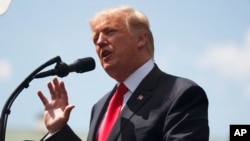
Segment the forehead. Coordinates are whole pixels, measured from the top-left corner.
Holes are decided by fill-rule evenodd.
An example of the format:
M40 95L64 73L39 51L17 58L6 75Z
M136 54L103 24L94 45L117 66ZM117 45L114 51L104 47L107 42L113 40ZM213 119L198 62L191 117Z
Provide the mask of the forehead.
M126 27L125 20L123 17L119 16L105 16L97 18L93 23L92 28L93 33L94 32L96 32L109 28L115 28L117 29Z

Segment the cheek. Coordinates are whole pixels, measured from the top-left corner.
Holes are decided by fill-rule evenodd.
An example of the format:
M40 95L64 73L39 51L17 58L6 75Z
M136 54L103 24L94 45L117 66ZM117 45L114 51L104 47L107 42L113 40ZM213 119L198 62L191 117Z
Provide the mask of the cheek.
M99 58L100 56L99 57L100 54L100 48L99 47L95 47L96 52L98 56Z
M121 49L124 55L125 54L127 55L125 56L130 56L136 52L137 51L136 46L134 43L135 42L129 41L125 42L123 42L122 49Z
M127 46L123 46L123 49L120 50L119 57L117 58L121 59L119 60L127 64L131 64L129 63L132 59L133 61L134 55L134 51L131 47Z

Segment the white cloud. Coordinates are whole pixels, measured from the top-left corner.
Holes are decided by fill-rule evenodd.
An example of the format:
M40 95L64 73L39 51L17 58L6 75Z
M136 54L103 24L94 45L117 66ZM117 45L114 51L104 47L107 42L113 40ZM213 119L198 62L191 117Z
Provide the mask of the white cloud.
M206 69L212 70L216 72L222 76L231 78L239 80L244 79L250 78L250 30L247 30L243 45L238 45L234 43L229 43L215 44L208 47L204 54L202 54L197 60L198 67L199 66Z
M11 65L9 62L9 61L1 59L0 60L0 80L8 80L11 76L12 72Z

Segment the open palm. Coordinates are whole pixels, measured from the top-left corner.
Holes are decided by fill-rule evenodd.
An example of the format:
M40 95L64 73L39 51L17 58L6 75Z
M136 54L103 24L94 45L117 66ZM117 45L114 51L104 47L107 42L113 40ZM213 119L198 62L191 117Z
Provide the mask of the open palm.
M50 133L53 133L65 126L69 118L71 110L74 108L74 105L69 105L68 102L68 98L66 90L63 81L59 82L57 78L54 78L53 81L48 83L48 87L50 92L51 98L50 102L44 95L41 91L38 91L38 95L43 103L45 107L44 112L44 120L46 127Z

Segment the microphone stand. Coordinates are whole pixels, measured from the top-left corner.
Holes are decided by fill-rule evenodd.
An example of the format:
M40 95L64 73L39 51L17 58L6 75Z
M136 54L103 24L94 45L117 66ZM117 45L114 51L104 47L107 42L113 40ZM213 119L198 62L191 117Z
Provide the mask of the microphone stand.
M2 110L2 112L0 120L0 141L5 141L5 137L7 124L8 115L9 115L11 111L10 109L14 101L22 90L29 87L29 83L35 78L36 74L40 72L40 71L48 66L53 64L55 63L59 63L61 62L61 58L58 56L56 56L43 64L35 70L20 84L10 96L7 100Z

